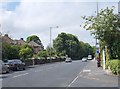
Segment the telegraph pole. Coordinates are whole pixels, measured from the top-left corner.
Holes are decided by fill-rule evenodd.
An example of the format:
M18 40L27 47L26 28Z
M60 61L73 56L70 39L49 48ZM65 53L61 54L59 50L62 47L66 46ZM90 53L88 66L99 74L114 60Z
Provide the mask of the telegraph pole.
M97 60L97 67L100 67L101 66L100 53L100 46L98 42L97 33L96 35L96 48ZM98 0L97 1L97 18L98 16Z
M60 28L57 26L55 27L50 27L50 62L52 62L52 28Z

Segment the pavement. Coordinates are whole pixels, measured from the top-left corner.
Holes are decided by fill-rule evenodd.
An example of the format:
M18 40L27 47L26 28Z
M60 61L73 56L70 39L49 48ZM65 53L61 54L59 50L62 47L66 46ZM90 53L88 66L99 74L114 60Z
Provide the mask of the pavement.
M107 70L103 70L102 67L97 67L97 61L96 60L92 60L92 62L91 60L78 75L78 76L73 84L71 84L71 87L118 87L118 82L119 84L118 80L118 76L114 76L110 74L107 74L109 73L105 71Z

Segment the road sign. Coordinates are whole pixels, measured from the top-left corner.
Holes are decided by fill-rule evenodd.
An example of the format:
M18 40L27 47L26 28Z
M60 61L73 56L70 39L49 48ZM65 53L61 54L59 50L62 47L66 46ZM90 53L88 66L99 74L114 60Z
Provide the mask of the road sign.
M99 50L97 50L96 52L98 55L99 51Z

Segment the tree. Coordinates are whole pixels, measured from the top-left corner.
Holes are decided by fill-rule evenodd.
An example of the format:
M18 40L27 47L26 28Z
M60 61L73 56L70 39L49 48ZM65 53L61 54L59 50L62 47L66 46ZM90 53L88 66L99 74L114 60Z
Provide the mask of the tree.
M20 49L19 54L22 59L31 58L32 57L34 52L33 51L32 47L31 47L28 45L22 45Z
M47 51L45 50L43 50L39 53L38 54L39 57L45 57L43 58L47 59Z
M20 57L19 58L19 53L20 47L16 45L11 45L4 42L2 44L2 57L3 61L5 59L19 59Z
M50 46L47 46L46 50L47 56L50 56L50 51L51 49L51 55L54 56L58 54L56 53L54 48L52 47L50 48Z
M86 28L86 30L90 30L92 32L90 33L96 36L94 37L100 40L102 44L100 45L104 45L103 48L106 45L108 47L109 53L112 59L113 58L119 58L120 60L120 19L118 15L116 14L114 14L114 7L110 8L107 7L106 9L102 9L98 14L97 16L92 16L86 17L86 16L82 18L86 21L85 22L84 28Z
M70 57L74 58L78 58L79 54L79 41L77 37L71 34L61 33L62 34L58 34L58 36L53 42L53 46L55 50L58 54L62 54L63 56L68 55Z

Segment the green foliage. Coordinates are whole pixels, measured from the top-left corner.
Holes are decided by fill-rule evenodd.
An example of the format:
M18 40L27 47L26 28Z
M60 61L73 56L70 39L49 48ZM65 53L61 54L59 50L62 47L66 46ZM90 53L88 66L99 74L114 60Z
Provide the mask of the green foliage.
M51 47L51 50L49 46L47 46L46 50L47 56L50 56L50 49L51 51L51 55L53 56L57 55L57 54L54 48Z
M43 51L39 51L41 52L37 55L40 57L44 57L46 60L47 56L47 51L45 50L41 50Z
M120 60L116 60L118 59L114 60L111 60L110 64L110 68L113 74L120 75Z
M62 34L58 34L58 36L53 42L53 46L55 50L55 51L57 54L58 55L63 56L67 55L72 58L74 59L75 58L82 58L84 56L88 56L88 54L94 54L93 49L88 43L79 42L78 38L75 36L71 34L61 33Z
M110 8L109 10L108 6L106 9L102 9L98 15L96 16L83 17L83 18L85 21L84 29L85 27L86 29L91 31L91 33L95 35L95 37L99 39L101 41L102 41L103 44L101 45L106 45L108 47L109 53L112 59L113 58L118 58L119 60L120 56L120 29L119 31L120 27L120 17L116 14L114 14L114 8Z
M34 35L27 37L27 42L33 41L36 42L39 40L40 40L38 36Z
M22 59L24 59L32 57L34 52L33 51L32 47L28 45L22 45L20 49L19 54Z
M2 59L19 59L20 57L19 58L19 53L20 47L16 45L11 45L4 42L2 44Z

